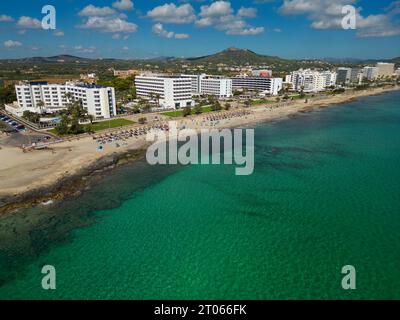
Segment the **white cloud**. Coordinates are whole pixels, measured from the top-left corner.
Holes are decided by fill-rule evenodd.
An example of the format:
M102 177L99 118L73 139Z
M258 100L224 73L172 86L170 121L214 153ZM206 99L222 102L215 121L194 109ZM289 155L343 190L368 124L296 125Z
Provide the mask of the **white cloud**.
M175 34L175 39L188 39L190 36L188 34L182 33L177 33L179 34Z
M177 34L171 31L166 31L161 23L156 23L158 24L153 25L152 30L155 34L161 37L171 39L173 38L178 39L185 39L189 38L189 35L187 34Z
M96 51L96 47L93 46L85 47L81 45L77 45L76 47L75 45L73 49L77 52L80 53L89 53L89 54L97 52Z
M63 31L56 31L56 33L55 31L53 35L57 37L61 37L65 35Z
M11 16L5 15L0 15L0 22L10 22L14 21L14 20Z
M41 23L38 19L29 17L27 16L24 16L20 17L17 23L17 26L22 28L33 29L38 29L42 27Z
M134 5L132 1L130 0L122 0L114 2L112 6L120 10L132 10L134 9Z
M148 12L147 15L150 19L151 18L156 21L166 23L181 24L185 24L194 22L196 18L193 7L189 4L184 4L180 6L176 6L175 4L171 3L170 4L166 4L157 7Z
M87 29L93 29L98 30L102 32L113 33L133 33L137 31L138 27L136 24L127 21L118 17L102 17L94 16L89 18L84 24L79 26L80 28Z
M152 29L153 33L154 33L161 37L168 38L173 38L174 36L174 32L169 32L164 29L162 24L160 23L156 23L158 24L153 25Z
M249 8L241 7L238 12L238 16L250 18L253 18L257 16L257 9L255 8Z
M22 43L17 41L9 40L8 40L4 42L4 46L7 48L19 47L22 46Z
M214 27L219 30L224 32L229 35L243 35L241 36L256 35L262 33L265 31L264 27L254 27L248 24L245 20L245 18L255 17L257 12L255 8L245 8L243 7L235 14L230 2L226 1L217 1L209 5L201 6L200 17L196 22L197 27Z
M343 19L342 8L346 5L356 5L358 0L337 0L334 2L330 0L285 0L279 10L282 14L289 15L306 15L311 22L311 27L315 29L342 29L342 17ZM392 18L399 12L400 5L400 1L394 1L385 14L379 14L364 16L361 14L362 8L356 8L357 12L356 21L357 35L361 37L384 36L400 35L400 27L398 23L394 22Z
M217 1L208 6L202 6L201 9L200 16L204 18L217 18L221 16L224 16L229 15L233 13L233 10L231 6L231 3L226 1Z
M82 16L89 16L87 17L94 16L105 16L112 15L116 14L116 11L109 7L97 7L91 4L87 6L79 12L79 15Z
M121 49L123 49L125 51L129 50L129 47L125 46Z
M257 35L264 32L266 28L262 27L255 27L257 28L253 28L235 29L227 30L227 34L232 35L241 35L245 36L250 35Z

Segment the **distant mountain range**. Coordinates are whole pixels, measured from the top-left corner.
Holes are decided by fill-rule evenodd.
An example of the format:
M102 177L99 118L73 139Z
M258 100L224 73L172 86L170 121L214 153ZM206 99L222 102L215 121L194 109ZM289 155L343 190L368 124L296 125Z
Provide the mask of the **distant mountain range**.
M18 59L6 59L0 60L0 62L7 62L31 64L54 63L72 63L76 62L83 63L90 63L96 61L109 62L145 61L157 63L161 63L172 62L176 63L183 62L190 64L212 64L216 65L221 64L234 66L235 65L263 65L273 67L328 67L334 65L345 65L373 64L379 61L393 62L400 65L400 57L395 58L388 60L383 59L379 60L367 60L350 58L346 59L331 58L315 59L296 59L298 60L285 59L275 56L261 55L247 49L229 48L215 54L201 57L187 58L161 57L144 60L136 59L127 60L117 59L97 59L85 58L69 55L60 55L49 57L37 57Z

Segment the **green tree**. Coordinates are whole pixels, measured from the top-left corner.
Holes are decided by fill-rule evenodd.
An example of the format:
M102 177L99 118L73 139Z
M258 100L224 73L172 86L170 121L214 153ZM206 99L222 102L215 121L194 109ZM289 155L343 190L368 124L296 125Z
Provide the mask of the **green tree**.
M67 100L67 109L63 110L60 123L56 127L57 133L62 134L79 134L85 132L85 127L81 125L81 122L85 121L88 119L92 122L93 118L88 115L86 110L83 107L81 101L74 98L71 93L66 93L65 97Z
M194 114L201 114L203 110L202 111L202 106L199 104L198 104L194 107L193 112L194 110Z
M40 119L40 115L29 111L24 111L22 117L23 118L28 121L34 123L39 123Z
M17 100L17 99L14 86L8 86L6 87L0 87L0 104L1 106L4 104L11 103Z
M218 111L222 110L222 108L221 104L218 100L214 100L214 101L211 105L211 109L214 111Z
M65 135L68 134L69 128L69 121L68 116L67 114L63 114L61 117L61 121L59 123L55 128L56 132L61 135Z
M184 117L186 117L190 115L191 115L192 109L191 111L191 107L186 107L182 109L182 113Z
M300 95L299 94L300 98L304 98L305 96L304 90L304 86L301 86Z
M231 104L227 102L226 104L225 102L225 107L224 105L225 110L230 110L231 108Z

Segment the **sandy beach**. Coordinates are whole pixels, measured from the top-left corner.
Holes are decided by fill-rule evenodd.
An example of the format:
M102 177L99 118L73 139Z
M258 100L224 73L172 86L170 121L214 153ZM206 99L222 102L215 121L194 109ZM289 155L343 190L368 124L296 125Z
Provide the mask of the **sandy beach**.
M41 200L46 201L46 193L48 198L52 197L50 190L56 183L60 186L60 182L70 177L81 176L90 171L100 170L101 166L113 164L125 154L144 150L146 146L145 135L135 138L126 139L123 144L117 146L116 143L105 144L103 150L99 150L97 142L90 136L83 137L69 141L61 142L49 145L47 149L41 150L36 150L24 153L21 148L1 145L0 154L0 209L22 201L31 201L29 194L33 195L38 190L46 191ZM221 118L217 121L206 121L207 117L214 116L214 114L205 114L183 118L172 119L180 126L196 129L213 128L229 128L280 119L297 113L350 101L359 97L379 94L400 89L397 87L391 87L325 97L321 98L309 99L307 103L303 100L287 103L283 103L279 106L261 105L246 109L249 114L242 117ZM129 130L140 125L113 130L114 132ZM218 116L235 112L235 110L218 112ZM159 121L166 122L171 119L163 118ZM102 163L101 161L107 158L109 161Z

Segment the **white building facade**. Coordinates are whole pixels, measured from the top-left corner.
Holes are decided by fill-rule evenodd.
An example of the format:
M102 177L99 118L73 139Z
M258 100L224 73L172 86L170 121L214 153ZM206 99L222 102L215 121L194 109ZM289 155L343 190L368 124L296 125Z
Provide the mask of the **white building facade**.
M116 116L117 112L116 107L115 90L111 87L105 87L75 82L68 82L65 84L49 84L46 82L32 82L28 83L21 83L15 87L19 108L23 111L29 111L40 114L47 113L53 113L65 109L72 100L80 100L83 108L91 115L98 119L107 119ZM70 102L67 97L69 93L72 98Z
M277 78L255 77L239 77L241 76L231 78L233 83L233 90L240 90L245 89L250 90L257 91L264 95L278 95L279 91L283 88L283 78Z
M335 72L327 71L321 72L309 69L305 70L300 69L300 70L292 72L291 74L286 76L286 83L292 84L292 90L296 91L313 92L319 92L324 90L328 87L336 85L337 78L337 74Z
M224 78L210 77L202 77L200 80L200 94L207 95L212 95L217 96L221 98L228 97L232 97L233 93L233 84L231 79Z
M388 63L380 62L376 64L376 66L378 70L378 77L391 77L394 75L395 71L395 64L393 63Z
M192 98L192 79L178 76L159 76L155 75L149 76L142 75L135 78L135 83L137 94L137 96L148 100L157 99L161 108L172 108L177 109L194 106L194 102Z
M363 73L363 78L365 78L369 80L373 80L377 79L378 75L378 68L376 67L372 67L366 66L368 67L364 67L363 70L362 75Z
M232 83L232 79L217 76L213 76L204 74L198 75L194 75L182 74L181 77L191 79L192 87L192 93L195 94L212 95L217 96L221 98L226 97L231 97L233 94Z
M347 68L341 67L337 69L337 83L340 84L345 84L350 82L351 78L352 69L351 68Z

